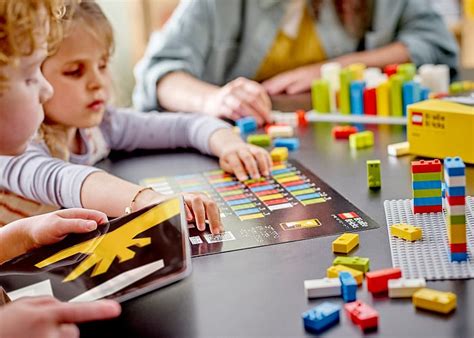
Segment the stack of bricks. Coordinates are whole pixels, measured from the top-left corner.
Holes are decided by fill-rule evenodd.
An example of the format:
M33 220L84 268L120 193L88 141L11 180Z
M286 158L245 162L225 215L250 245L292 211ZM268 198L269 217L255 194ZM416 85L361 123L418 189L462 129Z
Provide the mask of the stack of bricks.
M411 166L412 176L413 198L413 213L419 213L442 212L442 183L441 185L442 166L440 160L436 159L431 161L419 160L421 161L413 161Z
M447 157L444 161L444 169L446 189L446 207L447 211L446 215L446 219L451 261L466 261L467 259L466 223L465 208L465 187L466 183L465 172L465 165L460 157Z

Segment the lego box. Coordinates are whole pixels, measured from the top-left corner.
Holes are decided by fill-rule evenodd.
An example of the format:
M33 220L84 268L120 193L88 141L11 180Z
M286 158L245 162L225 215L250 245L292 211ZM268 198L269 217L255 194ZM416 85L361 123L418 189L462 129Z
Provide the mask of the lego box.
M474 164L474 107L469 105L439 100L427 100L409 106L408 109L407 133L410 146L410 152L415 155L436 158L459 156L467 163Z

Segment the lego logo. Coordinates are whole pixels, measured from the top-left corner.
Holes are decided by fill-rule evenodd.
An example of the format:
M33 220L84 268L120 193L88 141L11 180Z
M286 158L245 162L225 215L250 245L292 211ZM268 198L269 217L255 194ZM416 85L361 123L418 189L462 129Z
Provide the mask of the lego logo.
M412 123L413 125L417 125L422 126L423 124L423 114L418 112L413 112L412 115Z
M360 216L357 213L353 212L347 212L349 213L344 213L338 214L338 218L339 216L342 219L346 219L357 218Z

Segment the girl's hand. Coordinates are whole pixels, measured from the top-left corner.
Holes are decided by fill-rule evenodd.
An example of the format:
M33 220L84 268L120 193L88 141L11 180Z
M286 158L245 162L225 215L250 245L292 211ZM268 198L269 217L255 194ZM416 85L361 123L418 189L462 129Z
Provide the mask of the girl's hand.
M270 155L265 149L243 142L241 138L229 129L220 129L213 133L210 139L210 146L212 153L218 157L222 169L234 175L241 181L247 180L249 176L254 179L258 179L262 176L269 176L272 164Z
M204 231L206 228L205 220L209 220L209 227L212 234L218 234L225 231L221 222L219 209L215 201L208 197L207 195L199 193L187 193L183 194L186 210L186 217L188 222L194 221L199 231Z

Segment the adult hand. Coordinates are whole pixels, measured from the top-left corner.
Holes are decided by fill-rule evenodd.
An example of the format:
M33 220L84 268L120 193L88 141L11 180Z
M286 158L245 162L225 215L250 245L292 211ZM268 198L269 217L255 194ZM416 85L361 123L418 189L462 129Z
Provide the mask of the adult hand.
M16 338L28 338L32 337L45 338L79 337L79 330L75 323L114 318L120 314L121 310L120 305L114 301L108 300L104 300L87 303L63 303L51 297L37 297L21 299L0 307L0 337L5 338L15 337Z
M257 82L241 77L239 77L213 92L207 99L204 106L204 111L208 114L218 117L224 117L236 120L248 116L254 116L260 126L271 121L271 100L263 87Z
M310 91L313 80L314 80L320 77L320 68L321 64L312 64L314 65L303 66L277 75L263 82L262 85L268 93L270 95L287 94L292 95Z

